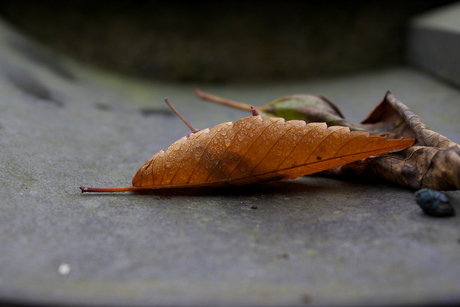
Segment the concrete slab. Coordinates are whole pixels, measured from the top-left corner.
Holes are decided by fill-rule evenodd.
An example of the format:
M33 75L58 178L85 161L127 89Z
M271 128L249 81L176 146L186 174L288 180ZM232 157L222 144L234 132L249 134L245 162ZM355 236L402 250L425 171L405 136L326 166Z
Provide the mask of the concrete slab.
M377 104L389 89L423 118L429 126L455 140L460 140L459 91L410 68L399 67L357 75L305 82L239 85L177 84L134 80L92 70L45 51L2 23L0 27L0 301L21 304L152 306L230 305L234 306L361 305L441 304L460 302L460 228L459 217L436 219L425 216L415 203L412 191L385 183L349 182L313 177L247 188L191 191L174 194L144 195L121 194L85 195L80 193L78 186L129 186L133 174L152 154L188 133L187 128L167 110L162 99L166 96L200 129L248 115L242 112L212 105L192 96L194 85L219 95L259 105L288 94L303 92L323 94L336 103L350 120L359 121ZM458 211L460 198L458 190L447 193Z
M421 68L458 86L460 85L460 73L458 69L460 62L460 3L456 3L429 12L413 19L409 27L407 45L407 57L408 61Z

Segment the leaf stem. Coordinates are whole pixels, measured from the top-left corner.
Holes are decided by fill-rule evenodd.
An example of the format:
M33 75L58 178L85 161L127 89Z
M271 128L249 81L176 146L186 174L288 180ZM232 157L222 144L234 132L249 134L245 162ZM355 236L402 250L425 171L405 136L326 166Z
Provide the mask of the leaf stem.
M80 187L82 193L91 192L126 192L131 191L140 190L143 188L141 187L136 187L132 186L130 187L116 187L112 188L84 187Z
M192 132L193 133L195 133L199 131L199 129L196 129L190 122L185 119L173 105L169 102L167 98L165 98L165 101L166 103L172 110L184 123Z
M219 104L227 106L246 111L251 112L251 105L244 103L226 99L221 97L204 92L199 89L194 89L195 94L200 98L206 100Z

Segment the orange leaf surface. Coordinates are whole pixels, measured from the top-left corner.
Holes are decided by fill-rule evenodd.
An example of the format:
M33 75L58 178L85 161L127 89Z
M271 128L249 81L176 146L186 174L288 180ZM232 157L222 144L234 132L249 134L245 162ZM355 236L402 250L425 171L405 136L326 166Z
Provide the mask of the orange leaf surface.
M350 132L349 128L338 126L327 127L325 123L307 123L299 120L286 121L281 118L271 118L263 119L259 116L252 116L238 120L234 123L230 122L220 124L210 129L204 129L188 137L184 137L175 142L165 151L158 152L139 169L132 181L133 187L115 188L122 191L146 189L185 188L183 187L242 185L260 182L291 179L333 168L371 156L411 146L415 140L411 139L388 140L383 137L369 136L368 132L358 131ZM85 192L96 191L88 188L81 188ZM109 188L98 192L114 191Z

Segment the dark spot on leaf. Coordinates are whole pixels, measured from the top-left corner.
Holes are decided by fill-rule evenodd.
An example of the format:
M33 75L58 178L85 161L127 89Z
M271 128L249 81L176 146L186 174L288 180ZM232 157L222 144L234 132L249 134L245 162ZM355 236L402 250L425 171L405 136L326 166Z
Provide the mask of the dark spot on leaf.
M317 156L316 159L316 160L320 161L318 160L322 160L322 157L321 156Z
M97 109L103 111L110 111L112 110L112 106L111 106L107 104L99 103L95 103L96 110Z
M256 210L257 208L258 210L258 206L254 205L252 205L251 208L252 209Z
M421 176L420 170L417 164L405 164L401 169L401 176L408 182L409 186L418 186L420 183L420 179L422 175ZM423 156L423 151L419 150L421 151L414 151L411 159L414 161L418 161L419 159L423 161L423 157L419 158L422 154ZM429 161L424 162L429 164Z
M29 72L28 74L24 71L16 70L11 70L7 72L8 80L16 87L25 93L37 99L32 101L40 102L45 104L59 107L63 107L63 103L53 98L51 91Z
M12 48L20 53L32 61L46 68L51 71L55 74L65 79L70 80L74 80L76 79L75 75L58 61L56 59L52 54L26 41L20 40L16 38L8 38L8 43Z
M139 110L142 115L147 117L152 116L173 116L174 114L171 110L164 108L144 108Z

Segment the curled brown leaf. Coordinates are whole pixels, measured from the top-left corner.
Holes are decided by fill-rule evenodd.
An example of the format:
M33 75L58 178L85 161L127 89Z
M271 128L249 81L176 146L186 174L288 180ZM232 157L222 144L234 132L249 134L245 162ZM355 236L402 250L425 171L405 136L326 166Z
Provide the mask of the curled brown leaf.
M418 116L392 94L388 92L381 103L359 124L354 124L344 119L338 108L322 96L306 95L287 96L277 100L260 109L264 111L270 111L271 116L279 116L291 119L300 119L309 122L323 121L330 125L348 126L352 130L361 130L368 131L371 135L384 136L390 139L415 138L416 142L413 146L404 150L373 157L350 163L322 173L323 175L347 177L352 176L358 176L380 178L414 189L429 188L440 190L453 190L460 189L460 145L450 140L446 137L428 128ZM205 95L197 95L204 99L216 102L234 107L232 101L204 93ZM303 102L292 101L292 97L298 98L303 96ZM311 104L311 97L316 97L317 101ZM280 107L289 111L278 112Z
M428 128L422 121L419 116L412 111L392 94L388 92L383 100L366 118L362 123L363 127L374 135L384 135L390 138L415 138L416 142L413 146L404 150L366 159L358 162L351 163L324 173L330 175L345 175L366 176L385 179L392 182L415 189L428 188L439 190L453 190L460 189L460 146L446 137Z

